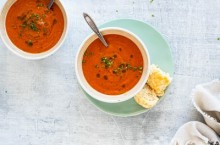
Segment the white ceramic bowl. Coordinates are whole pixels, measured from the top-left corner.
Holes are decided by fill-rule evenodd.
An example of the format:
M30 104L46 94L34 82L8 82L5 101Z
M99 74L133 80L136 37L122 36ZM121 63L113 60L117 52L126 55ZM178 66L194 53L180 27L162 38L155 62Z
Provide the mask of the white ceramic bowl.
M75 64L75 69L77 78L80 84L84 91L92 97L98 100L105 102L112 103L116 103L120 102L125 101L135 96L143 87L147 81L149 75L149 71L150 61L149 54L147 49L143 42L134 34L127 30L121 28L117 28L111 27L112 28L108 28L102 29L100 30L103 35L112 34L117 34L128 38L134 42L137 45L141 52L143 59L144 63L143 72L141 77L137 84L130 90L127 92L123 94L117 95L107 95L99 92L92 88L87 81L84 76L82 68L82 63L83 55L86 50L88 47L97 37L94 33L88 36L82 43L76 55Z
M61 37L58 42L57 42L55 46L52 47L52 48L45 52L35 54L26 52L18 48L13 44L8 36L6 31L6 27L5 23L7 14L10 8L16 1L17 0L7 0L7 1L3 7L0 14L0 33L2 40L9 50L10 50L15 54L23 58L33 60L42 59L51 55L57 51L63 43L65 39L67 32L68 25L67 16L66 12L60 0L55 0L55 2L59 7L61 10L63 14L64 20L64 29Z

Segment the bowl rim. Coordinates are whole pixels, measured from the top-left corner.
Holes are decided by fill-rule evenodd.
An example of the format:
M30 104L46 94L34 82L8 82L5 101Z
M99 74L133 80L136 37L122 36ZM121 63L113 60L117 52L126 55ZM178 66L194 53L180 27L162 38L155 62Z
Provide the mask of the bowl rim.
M100 101L108 103L117 103L126 101L130 99L136 95L144 86L146 83L149 76L150 60L150 56L148 50L146 46L140 38L136 35L130 31L126 29L118 27L108 27L99 29L100 31L101 32L102 32L110 30L123 31L133 37L134 40L135 38L137 42L135 42L132 40L135 44L140 43L144 52L147 57L146 59L147 61L147 67L145 77L140 79L134 87L128 91L128 92L131 90L142 80L141 87L136 90L135 93L131 94L132 95L127 95L127 97L122 98L124 99L118 98L122 95L128 94L126 91L125 93L118 95L107 95L99 92L92 88L89 84L90 88L89 90L86 86L86 84L85 86L81 77L80 79L80 72L78 69L78 65L79 55L82 49L86 43L88 41L92 38L95 37L97 38L96 34L94 33L89 34L83 41L78 48L75 59L75 71L77 79L82 89L89 95L93 98ZM114 96L116 98L114 99L104 99L104 97L94 96L93 95L90 90L94 90L100 94L104 95L108 97ZM127 36L121 35L125 37ZM131 38L126 37L129 39ZM139 47L138 48L141 50ZM142 51L141 54L143 53ZM114 34L113 32L112 34ZM120 35L119 33L118 35ZM83 75L83 72L82 73Z
M58 51L63 44L66 39L69 27L68 16L65 8L63 2L59 0L55 0L56 5L57 4L61 11L64 19L64 28L62 34L60 38L53 47L46 51L39 53L29 53L24 51L20 49L14 44L13 44L8 35L6 29L1 29L0 32L0 37L4 44L11 52L17 56L18 56L27 60L38 60L43 59L52 55ZM7 14L11 7L16 1L17 0L10 0L13 1L11 5L6 12L6 15L2 15L3 10L10 1L6 0L4 4L2 8L1 6L0 13L0 20L3 16L4 18L4 22L1 23L3 24L0 24L1 25L5 28L6 28L5 23L6 18ZM8 41L12 44L7 44L9 43L6 41ZM5 34L7 35L4 35ZM14 50L15 49L17 50Z

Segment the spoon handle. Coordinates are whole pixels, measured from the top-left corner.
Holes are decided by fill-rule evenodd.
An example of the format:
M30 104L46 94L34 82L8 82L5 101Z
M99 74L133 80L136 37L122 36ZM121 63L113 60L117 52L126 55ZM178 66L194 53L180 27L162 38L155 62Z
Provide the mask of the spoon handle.
M108 45L103 36L99 31L99 30L96 25L95 23L89 15L85 13L83 13L84 18L90 27L98 36L101 41L105 46L106 47L108 47Z
M47 6L48 10L49 8L50 10L55 0L50 0L50 1Z

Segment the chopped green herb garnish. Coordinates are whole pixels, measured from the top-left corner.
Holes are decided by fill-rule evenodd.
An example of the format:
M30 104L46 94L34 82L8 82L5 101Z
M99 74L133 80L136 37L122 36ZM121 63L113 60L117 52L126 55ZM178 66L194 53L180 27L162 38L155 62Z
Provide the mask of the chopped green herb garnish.
M133 67L133 69L135 72L138 68L137 67Z
M216 39L219 40L220 40L220 36L219 38Z
M38 29L35 23L33 22L32 21L29 25L30 29L34 31L37 31Z
M105 63L105 65L107 68L111 66L112 62L109 61Z
M155 0L150 0L150 4L151 3Z
M114 74L117 74L118 72L117 68L116 70L115 68L113 71Z
M154 17L155 17L153 13L151 16Z
M82 60L82 63L86 63L86 61L84 60Z
M37 3L37 7L44 7L44 4L42 3Z
M143 70L143 67L138 67L139 70Z
M33 46L33 44L32 40L28 40L27 42L26 40L26 44L29 46Z
M119 68L114 69L113 72L114 74L118 74L125 73L129 70L137 71L137 70L141 73L142 73L143 67L141 66L138 67L134 66L135 67L132 66L128 63L122 63L117 67Z
M114 61L110 58L102 57L101 59L101 63L104 63L106 69L107 68L108 68L112 66L113 62Z
M103 62L104 62L108 59L106 57L102 57L101 60Z
M33 20L39 20L39 15L37 14L33 14L29 17Z
M128 69L132 69L132 66L130 64L126 64L126 66Z
M44 11L46 14L50 12L49 10L46 10Z
M47 16L44 14L42 14L42 18L45 18Z
M27 24L23 23L21 26L22 28L26 28Z
M119 69L122 69L126 66L124 64L120 64L119 67Z

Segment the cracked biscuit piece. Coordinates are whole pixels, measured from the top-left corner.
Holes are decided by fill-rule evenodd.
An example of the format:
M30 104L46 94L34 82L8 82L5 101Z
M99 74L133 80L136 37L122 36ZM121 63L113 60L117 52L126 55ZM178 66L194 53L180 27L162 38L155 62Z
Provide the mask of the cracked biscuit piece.
M154 90L153 90L147 85L145 85L143 89L134 97L135 101L140 105L145 108L152 108L157 103L159 99L156 94Z
M168 73L163 72L162 70L155 65L151 65L150 68L150 72L149 77L147 83L155 92L157 96L163 96L164 94L164 92L166 88L171 82L171 78Z

